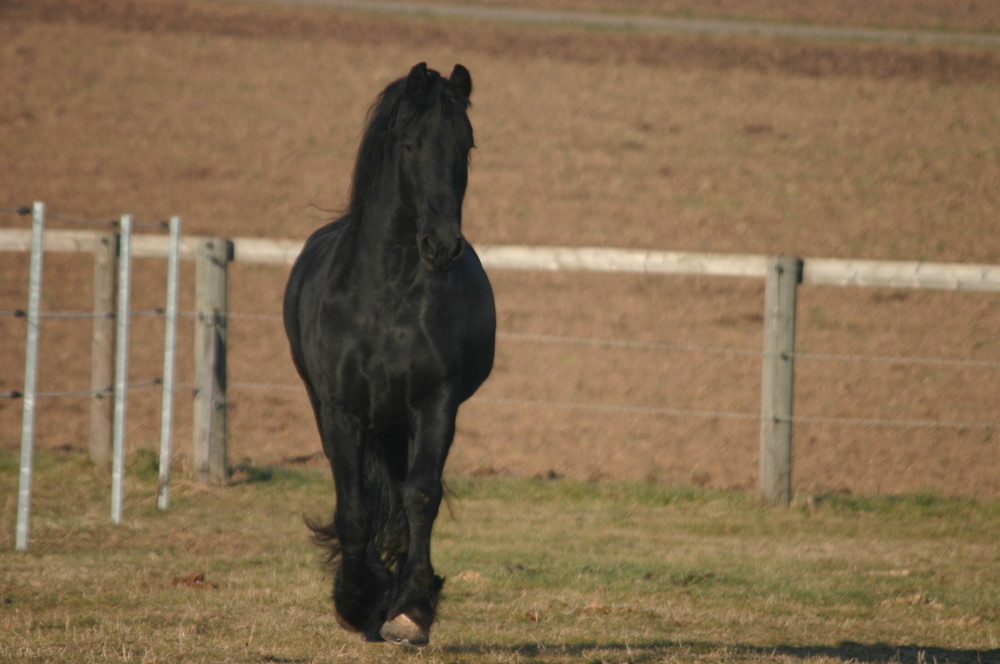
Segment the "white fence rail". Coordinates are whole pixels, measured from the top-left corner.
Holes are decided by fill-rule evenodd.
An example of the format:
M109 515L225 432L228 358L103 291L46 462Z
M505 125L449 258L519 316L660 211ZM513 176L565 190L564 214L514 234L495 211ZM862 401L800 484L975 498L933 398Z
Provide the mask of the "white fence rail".
M557 271L588 271L765 278L768 256L762 255L655 251L611 248L502 246L483 245L476 248L486 269ZM971 291L1000 291L1000 265L816 258L803 258L802 283L813 285L859 286ZM234 262L269 264L291 264L300 252L304 242L298 240L231 237ZM45 234L45 251L93 252L98 239L91 230L48 230ZM138 258L166 258L169 250L169 237L136 234L131 254ZM31 231L27 229L0 229L0 250L30 251ZM198 237L184 236L180 257L189 260L195 257Z

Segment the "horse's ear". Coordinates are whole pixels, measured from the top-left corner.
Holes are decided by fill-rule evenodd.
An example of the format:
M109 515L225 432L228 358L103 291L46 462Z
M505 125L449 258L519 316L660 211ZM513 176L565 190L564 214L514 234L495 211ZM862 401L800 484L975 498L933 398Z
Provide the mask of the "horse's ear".
M421 62L414 66L411 70L407 78L406 85L406 92L412 98L418 98L427 90L429 79L427 66L425 62Z
M449 81L452 85L461 95L466 101L470 98L472 90L472 83L471 76L468 70L462 64L456 64L450 76Z

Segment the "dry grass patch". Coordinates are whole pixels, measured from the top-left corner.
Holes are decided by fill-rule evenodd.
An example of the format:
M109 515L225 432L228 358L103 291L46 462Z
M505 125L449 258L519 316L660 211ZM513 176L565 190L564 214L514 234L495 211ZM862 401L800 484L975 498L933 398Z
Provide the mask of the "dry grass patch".
M422 662L657 662L661 661L728 662L986 662L1000 654L996 541L1000 533L998 504L920 497L886 499L829 497L785 511L759 509L748 496L636 483L590 484L570 481L452 478L450 507L437 522L435 564L449 578L440 622ZM175 508L164 514L154 508L155 474L134 465L129 478L126 525L114 528L99 516L108 504L104 482L77 453L55 453L39 460L31 553L12 552L10 501L4 513L0 586L4 635L0 661L127 662L375 662L408 655L385 645L366 645L335 627L327 587L300 516L325 513L331 501L328 477L319 470L269 469L227 489L203 490L184 480L177 485ZM0 486L6 496L14 495L14 456L4 453ZM68 500L52 487L66 487L72 494Z

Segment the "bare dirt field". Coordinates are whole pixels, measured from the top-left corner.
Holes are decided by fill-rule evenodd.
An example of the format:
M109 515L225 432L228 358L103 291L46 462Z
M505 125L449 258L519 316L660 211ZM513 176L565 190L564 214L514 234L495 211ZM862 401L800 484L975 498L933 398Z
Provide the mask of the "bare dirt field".
M0 6L0 208L47 200L51 215L102 220L133 212L143 222L182 214L186 234L302 238L344 204L356 147L369 103L384 86L420 60L446 72L459 61L472 71L476 141L465 213L466 235L475 244L565 245L997 264L1000 260L1000 51L985 49L725 38L394 17L322 8L204 0L71 2L10 0ZM740 489L755 486L763 285L754 280L497 272L491 275L497 294L501 336L494 376L463 412L449 467L452 472L562 475L593 480L624 478ZM798 492L932 492L1000 497L1000 407L994 390L1000 370L1000 295L804 286L800 296L796 412L795 487ZM310 413L294 375L277 315L287 268L234 264L231 269L231 461L273 464L309 458L320 449ZM733 2L711 3L704 16L861 25L997 30L997 15L973 2L880 3L867 15L868 3ZM79 390L89 386L90 321L46 319L42 334L42 391ZM91 304L90 256L48 254L44 303L48 311L85 311ZM43 399L37 435L42 449L87 447L88 398ZM22 389L24 320L0 315L0 393ZM161 373L162 321L144 317L133 331L133 378L143 380ZM159 437L159 390L147 389L130 400L130 445L154 449ZM25 307L28 256L0 254L0 312ZM135 310L163 306L164 267L157 261L136 264ZM21 402L0 398L0 447L18 447ZM190 404L184 392L177 411L180 464L189 460ZM180 381L191 383L190 324L182 327ZM635 2L637 12L692 14L691 6ZM193 268L185 264L181 307L193 309ZM0 228L26 228L26 219L0 212ZM822 7L856 8L832 17Z

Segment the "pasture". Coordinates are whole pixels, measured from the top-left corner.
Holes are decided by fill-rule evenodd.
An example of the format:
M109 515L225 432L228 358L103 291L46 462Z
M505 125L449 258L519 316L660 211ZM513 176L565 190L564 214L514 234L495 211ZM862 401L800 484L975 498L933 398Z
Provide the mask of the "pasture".
M758 422L724 415L757 412L762 286L751 281L581 274L494 273L501 336L497 367L480 400L464 408L446 476L453 494L434 531L435 564L449 582L430 647L418 653L362 642L338 629L302 514L324 518L332 507L329 478L305 398L297 384L277 317L286 268L233 266L229 417L234 475L228 488L198 487L190 478L190 401L177 403L177 480L171 512L155 509L159 392L148 388L131 399L125 525L109 525L108 477L86 462L89 403L78 397L41 403L31 551L13 553L20 402L0 398L0 660L14 662L303 662L413 660L433 662L874 662L979 664L1000 661L1000 444L995 386L1000 347L998 295L803 287L798 348L814 356L801 362L795 413L818 416L796 427L795 508L761 510L747 492L755 483ZM127 211L146 221L182 214L187 234L302 239L344 204L364 113L378 90L420 60L445 71L459 61L472 71L476 141L464 225L472 243L562 245L982 263L998 262L1000 55L994 49L708 37L389 16L223 0L9 0L0 9L0 148L0 208L45 200L54 216L107 220ZM707 16L800 21L812 6L820 23L996 30L996 17L971 18L972 2L885 3L754 3L726 0ZM89 322L45 320L41 379L43 391L75 390L88 383ZM90 257L54 254L46 259L45 309L70 312L90 307ZM23 368L23 320L0 315L0 393L19 389ZM134 321L133 378L157 376L163 324L151 317ZM27 255L0 256L0 312L24 306ZM162 306L163 265L137 261L134 309ZM191 384L191 329L182 328L179 381ZM182 277L181 309L193 309L189 265ZM912 423L887 425L820 421L822 417ZM709 415L640 415L658 407ZM20 219L0 214L0 226L24 227ZM921 426L929 420L987 426Z
M447 579L440 617L429 647L419 652L385 644L366 644L335 626L319 551L309 543L302 515L324 516L332 503L326 470L300 467L242 467L227 489L208 489L186 482L175 488L175 506L166 514L155 509L156 469L151 455L138 455L130 464L125 524L109 525L107 478L94 474L83 454L63 451L42 456L37 470L36 532L28 555L12 552L13 507L6 499L0 532L0 662L249 662L665 662L838 664L842 662L986 664L1000 659L1000 567L996 545L1000 538L1000 504L923 496L868 498L828 495L786 510L760 509L748 494L625 482L587 483L568 480L450 477L451 498L436 526L435 565ZM0 459L0 495L13 496L16 456L5 451Z

